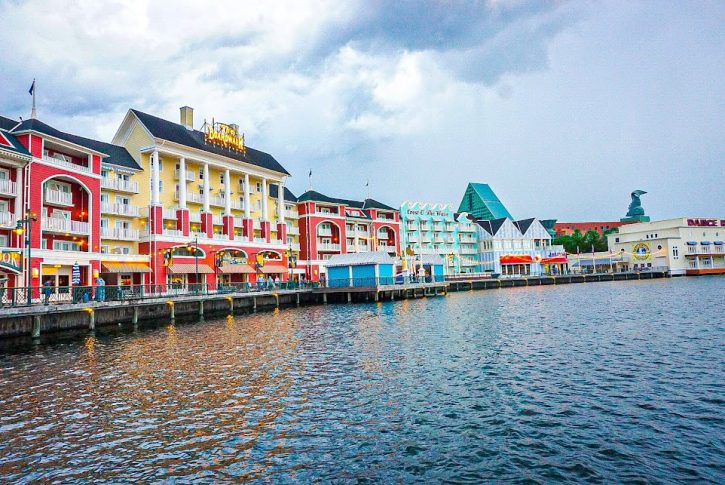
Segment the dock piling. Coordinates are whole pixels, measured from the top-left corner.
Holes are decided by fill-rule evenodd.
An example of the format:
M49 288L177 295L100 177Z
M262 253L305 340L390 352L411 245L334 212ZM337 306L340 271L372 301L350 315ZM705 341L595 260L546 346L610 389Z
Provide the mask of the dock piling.
M203 300L200 300L199 303L199 317L203 317L204 315L204 304Z
M40 337L41 329L41 316L36 314L33 318L32 332L31 336L33 337L31 338L38 338Z

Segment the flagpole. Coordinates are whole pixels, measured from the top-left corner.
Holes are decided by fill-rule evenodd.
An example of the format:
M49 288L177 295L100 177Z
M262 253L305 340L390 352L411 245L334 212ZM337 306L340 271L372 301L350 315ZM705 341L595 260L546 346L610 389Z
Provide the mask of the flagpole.
M35 119L37 117L36 108L36 82L35 78L34 78L32 86L32 102L31 119Z

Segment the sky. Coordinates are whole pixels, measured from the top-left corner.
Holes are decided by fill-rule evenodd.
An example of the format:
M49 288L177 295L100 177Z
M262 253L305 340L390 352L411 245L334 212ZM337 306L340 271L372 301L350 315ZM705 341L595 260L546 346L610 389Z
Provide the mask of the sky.
M652 219L686 216L725 217L725 2L717 1L457 1L307 0L258 2L224 1L78 1L0 0L0 114L14 118L31 114L30 83L37 78L38 118L61 130L110 142L128 109L134 108L177 122L181 105L193 106L196 129L207 119L239 124L248 145L272 154L292 175L286 185L298 194L311 187L330 196L354 199L370 197L397 207L403 200L453 203L456 209L468 182L488 182L516 218L556 218L561 221L616 220L625 215L632 189L646 190L641 203Z

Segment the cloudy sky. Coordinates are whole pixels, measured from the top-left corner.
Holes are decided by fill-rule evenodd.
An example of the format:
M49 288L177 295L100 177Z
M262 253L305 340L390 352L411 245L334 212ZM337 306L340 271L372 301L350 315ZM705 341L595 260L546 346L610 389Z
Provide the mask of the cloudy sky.
M474 2L434 1L339 1L241 2L83 1L69 2L0 0L0 114L14 118L30 115L29 85L37 77L39 118L62 130L110 141L126 110L133 107L177 122L180 105L194 106L197 129L205 117L241 125L249 145L271 153L294 175L288 184L297 194L307 189L310 168L314 189L338 197L363 198L368 179L370 196L396 206L405 199L458 203L468 181L489 182L515 217L555 217L561 220L616 219L625 214L632 189L647 190L642 203L653 219L689 215L725 217L725 1L536 2L497 0Z

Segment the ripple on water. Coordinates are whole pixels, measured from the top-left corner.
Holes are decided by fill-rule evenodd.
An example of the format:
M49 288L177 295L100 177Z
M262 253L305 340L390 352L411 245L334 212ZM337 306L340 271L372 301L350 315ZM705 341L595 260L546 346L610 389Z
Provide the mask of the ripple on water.
M481 483L485 481L576 482L692 481L722 483L725 479L724 413L725 325L720 309L725 288L723 277L548 287L454 294L448 297L390 303L309 307L187 324L166 325L131 333L129 329L102 329L81 341L61 340L0 354L0 482L145 482L169 479L185 482L248 481L295 482L332 481ZM687 302L700 301L695 313Z

